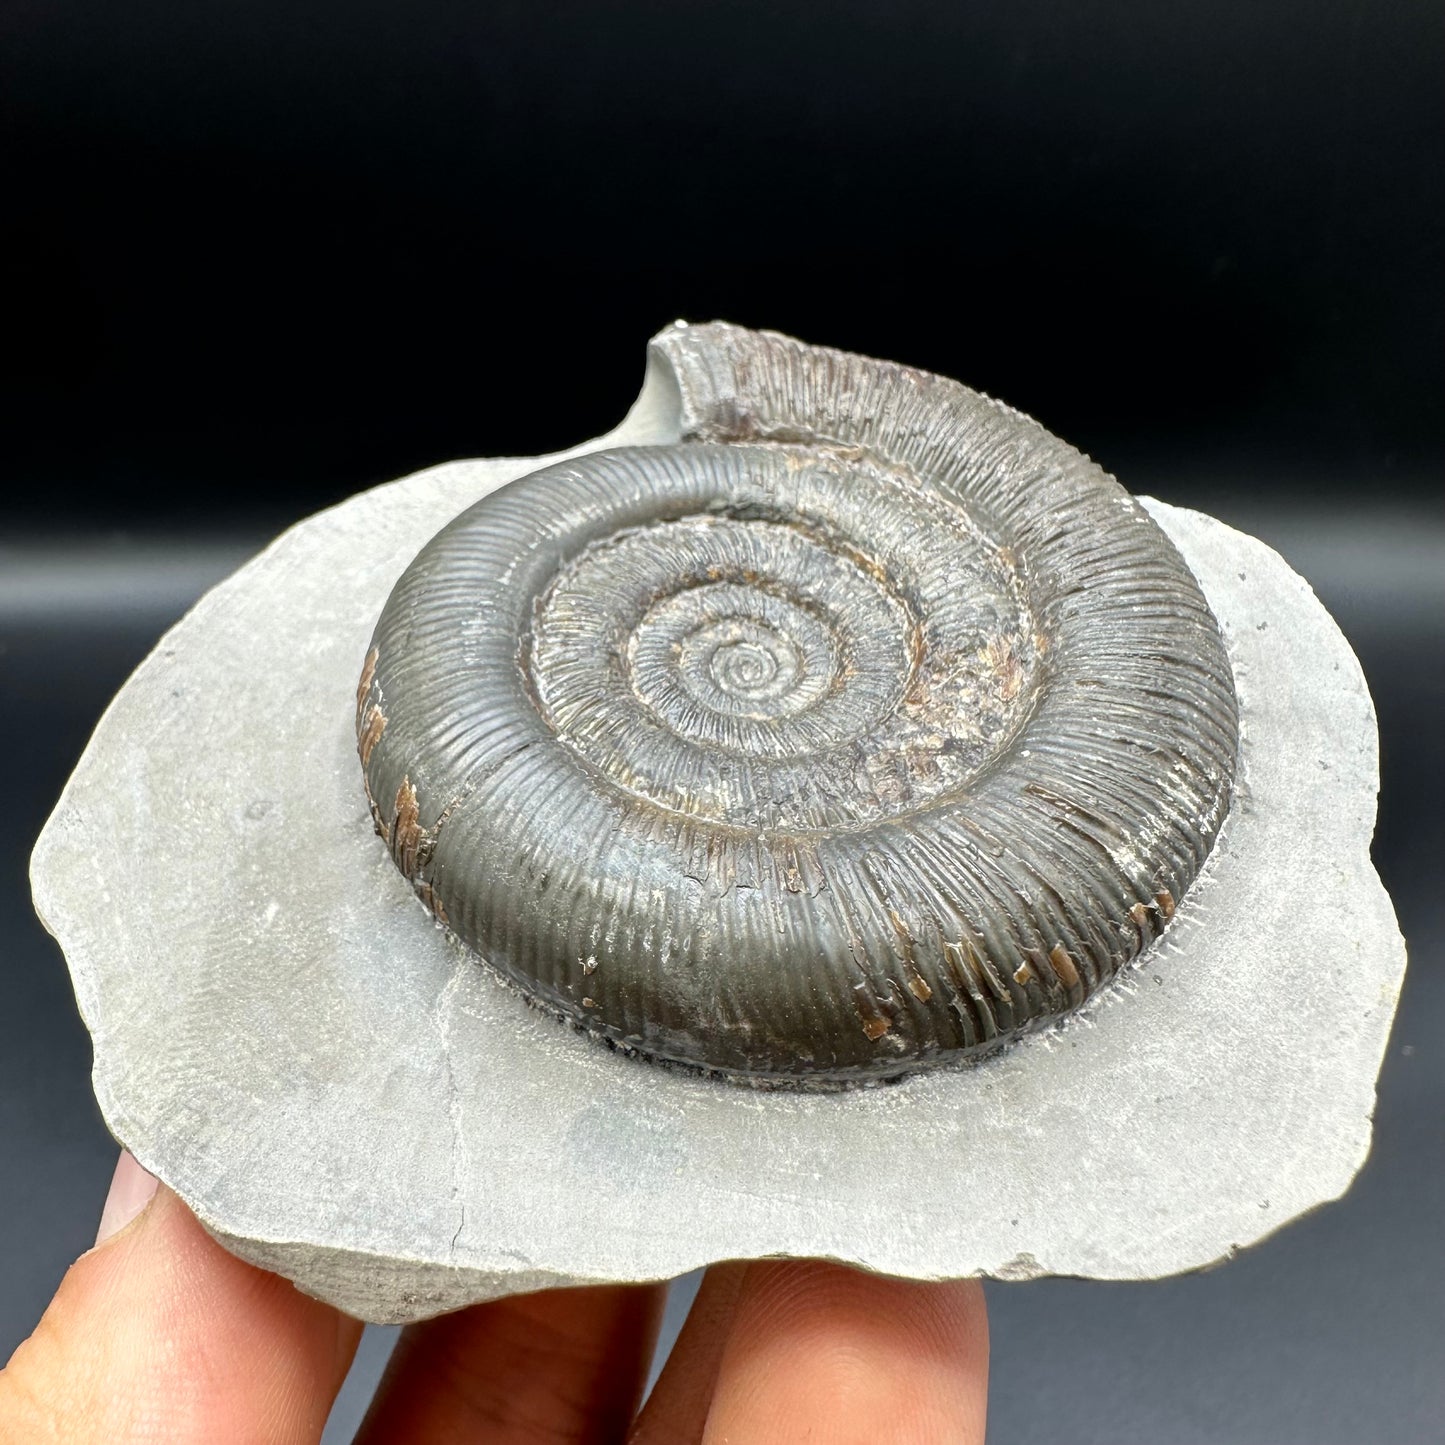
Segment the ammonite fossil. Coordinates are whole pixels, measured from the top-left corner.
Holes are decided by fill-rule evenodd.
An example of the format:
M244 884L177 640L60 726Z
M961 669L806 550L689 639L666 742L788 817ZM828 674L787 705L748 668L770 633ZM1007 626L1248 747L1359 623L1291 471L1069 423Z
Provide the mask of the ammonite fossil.
M483 498L432 538L399 579L378 623L358 691L358 743L378 831L435 916L535 1002L607 1040L647 1056L765 1083L845 1085L977 1055L1084 1002L1153 941L1198 873L1228 808L1239 732L1232 676L1216 622L1185 563L1151 518L1100 468L1024 416L947 378L729 326L676 327L654 340L652 362L675 380L682 422L679 443L599 451L544 468Z

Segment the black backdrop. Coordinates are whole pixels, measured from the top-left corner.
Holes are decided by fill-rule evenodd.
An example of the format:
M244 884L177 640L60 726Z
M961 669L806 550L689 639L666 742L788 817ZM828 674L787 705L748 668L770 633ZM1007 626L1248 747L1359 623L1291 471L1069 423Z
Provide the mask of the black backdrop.
M861 3L412 0L252 0L249 4L10 0L0 9L6 115L4 433L13 517L31 524L175 524L256 509L291 517L368 484L450 456L547 451L606 429L638 388L643 338L676 316L761 325L953 374L1034 414L1133 484L1177 495L1213 485L1420 488L1441 456L1441 63L1445 13L1433 0L1208 0L1204 3Z
M1311 580L1359 652L1380 710L1384 781L1376 855L1412 945L1411 970L1384 1073L1371 1160L1348 1196L1213 1274L1136 1287L1057 1281L992 1289L995 1440L1414 1442L1438 1438L1445 1407L1438 1343L1445 1333L1445 912L1440 895L1445 787L1445 525L1441 417L1445 7L1432 0L1248 0L862 4L308 0L0 0L0 743L8 823L0 840L0 1359L29 1329L66 1265L90 1240L115 1154L88 1091L89 1050L58 954L29 911L24 858L103 704L191 596L281 525L364 486L449 457L554 450L611 427L637 393L645 337L675 317L728 319L929 367L1005 398L1094 455L1132 488L1211 510L1273 542ZM331 1437L342 1440L370 1376L365 1371Z

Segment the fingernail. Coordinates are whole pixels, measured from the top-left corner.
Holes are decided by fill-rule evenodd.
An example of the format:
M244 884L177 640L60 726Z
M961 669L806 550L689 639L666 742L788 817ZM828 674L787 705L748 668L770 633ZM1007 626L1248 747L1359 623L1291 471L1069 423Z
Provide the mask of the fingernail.
M159 1181L140 1166L128 1151L123 1151L120 1156L102 1212L96 1240L97 1246L105 1242L141 1214L156 1193Z

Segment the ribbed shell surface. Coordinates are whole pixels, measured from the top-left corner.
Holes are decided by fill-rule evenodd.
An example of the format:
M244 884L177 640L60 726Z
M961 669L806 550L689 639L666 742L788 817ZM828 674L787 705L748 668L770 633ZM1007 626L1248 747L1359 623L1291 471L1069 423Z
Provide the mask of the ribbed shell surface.
M1199 871L1228 809L1239 733L1232 677L1216 622L1184 562L1148 515L1096 465L1022 415L943 377L716 324L670 329L652 343L682 395L680 443L598 452L533 473L483 498L431 540L398 581L377 626L358 690L357 731L371 809L397 863L445 925L542 1007L639 1054L761 1082L828 1086L882 1078L980 1053L1083 1002L1152 942Z

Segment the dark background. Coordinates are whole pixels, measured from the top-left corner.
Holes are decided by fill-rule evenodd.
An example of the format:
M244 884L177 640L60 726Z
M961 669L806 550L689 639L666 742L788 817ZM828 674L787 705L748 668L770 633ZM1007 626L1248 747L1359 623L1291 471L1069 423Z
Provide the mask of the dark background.
M1442 43L1445 8L1358 0L957 4L325 3L6 0L0 7L0 752L8 768L0 879L0 1358L29 1329L68 1260L89 1241L114 1155L88 1091L89 1056L58 953L31 916L22 869L31 842L107 697L188 601L286 523L368 485L449 457L550 451L610 428L637 393L645 338L676 316L760 325L955 375L1034 414L1140 491L1211 511L1266 538L1312 581L1360 653L1380 710L1385 778L1376 856L1412 945L1412 969L1381 1087L1375 1154L1350 1196L1215 1273L1146 1287L1053 1282L994 1288L994 1440L1437 1440L1444 1427L1445 1213L1445 960L1441 959L1445 597Z

